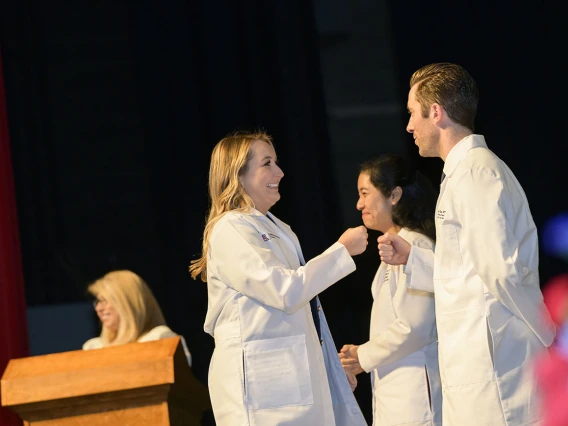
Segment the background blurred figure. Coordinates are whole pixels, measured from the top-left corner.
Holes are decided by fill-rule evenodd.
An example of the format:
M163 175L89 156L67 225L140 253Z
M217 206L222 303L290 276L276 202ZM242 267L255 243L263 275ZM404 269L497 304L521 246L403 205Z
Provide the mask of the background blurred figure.
M544 301L558 329L555 340L548 353L541 356L535 361L535 371L542 394L542 410L544 417L544 426L568 426L568 272L553 278L548 282L543 291Z
M442 398L438 362L438 351L435 316L434 296L431 292L407 289L407 278L401 265L393 266L382 262L372 283L371 291L373 298L370 327L370 340L362 345L344 345L339 355L345 369L355 374L370 372L373 389L373 426L389 426L402 424L423 425L441 425ZM357 207L367 228L386 233L397 234L412 244L433 252L435 236L434 212L437 194L426 177L410 168L406 160L398 155L387 154L361 164L358 182L359 197Z
M95 310L102 324L101 336L90 339L84 343L83 349L88 350L135 342L147 342L177 336L167 325L160 307L152 292L144 280L132 271L126 270L112 271L89 285L88 292L95 297L94 304ZM182 335L181 340L189 365L191 366L191 355Z
M203 329L216 339L209 372L209 389L217 426L250 425L299 425L352 426L367 425L352 391L354 377L347 378L342 368L323 312L315 296L356 269L352 256L363 253L367 244L367 232L363 226L349 229L327 251L305 263L298 239L290 227L268 211L280 198L279 185L283 177L271 139L267 134L238 132L222 139L214 148L211 157L209 177L210 210L203 238L202 256L190 265L191 276L207 282L208 294L208 309Z

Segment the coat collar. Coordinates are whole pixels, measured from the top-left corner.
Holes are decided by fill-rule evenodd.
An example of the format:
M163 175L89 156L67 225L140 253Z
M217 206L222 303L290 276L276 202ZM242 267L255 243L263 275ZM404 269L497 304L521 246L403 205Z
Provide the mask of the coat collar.
M447 177L451 176L451 175L456 168L459 163L466 155L468 151L474 148L481 147L488 148L483 135L472 134L464 138L455 145L450 151L446 159L444 166L443 171Z
M293 244L293 246L302 266L306 263L304 258L298 238L288 225L269 212L265 215L259 211L253 208L251 208L248 213L253 216L258 217L265 220L268 225L271 226L277 225L275 226L283 231L284 231Z
M407 241L409 240L408 236L409 236L410 231L403 227L399 230L398 234L399 236Z

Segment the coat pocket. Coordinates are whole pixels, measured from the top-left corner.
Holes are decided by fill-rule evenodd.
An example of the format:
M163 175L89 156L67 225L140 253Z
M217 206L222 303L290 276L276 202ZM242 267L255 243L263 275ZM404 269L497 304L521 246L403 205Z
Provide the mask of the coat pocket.
M452 223L443 223L437 227L437 237L436 252L434 270L434 280L445 280L463 276L464 270L459 238L458 227Z
M313 404L313 397L306 344L304 335L293 336L253 341L244 343L244 355L245 383L247 399L247 408L252 409L265 409L275 407L309 405Z
M426 370L426 361L424 352L420 350L402 359L377 368L378 378L375 382L374 389L376 400L375 412L378 424L392 425L413 424L411 425L425 424L432 419L432 412L428 378Z
M448 387L491 381L495 379L493 368L492 349L492 342L489 336L486 316L482 308L471 308L471 309L449 312L443 312L437 313L437 324L439 335L439 354L442 377Z

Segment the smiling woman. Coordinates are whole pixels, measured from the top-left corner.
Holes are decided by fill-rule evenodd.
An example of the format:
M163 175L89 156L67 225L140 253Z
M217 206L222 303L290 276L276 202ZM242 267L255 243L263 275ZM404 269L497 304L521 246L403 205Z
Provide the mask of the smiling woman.
M381 262L377 255L378 270L371 284L372 305L369 340L361 345L346 344L342 348L339 355L344 368L353 374L370 373L372 386L373 410L374 425L388 426L404 424L436 426L441 425L442 397L439 370L434 298L433 293L407 288L408 276L402 265L394 266ZM435 236L434 214L436 202L436 192L424 175L412 169L406 158L393 154L384 154L379 157L371 159L361 165L357 185L359 196L356 207L361 212L363 222L367 228L386 233L401 235L414 245L433 251Z
M158 303L150 289L143 279L132 271L126 270L112 271L89 285L88 292L95 297L93 304L102 325L101 336L89 340L82 345L84 350L95 349L135 342L144 342L177 336L167 325ZM185 340L182 336L181 341L189 364L191 367L191 355L187 347Z
M366 423L352 392L355 377L343 372L317 295L353 271L356 267L352 257L364 251L368 242L365 227L349 228L337 242L320 255L306 262L298 240L292 229L269 211L280 199L279 184L284 175L277 163L277 157L271 137L263 132L237 132L224 138L214 147L211 157L209 181L210 210L203 238L202 257L191 262L190 273L194 279L199 277L208 284L208 306L204 328L215 340L215 348L210 365L208 382L216 426L285 424L290 425L322 424L329 426L362 426Z
M244 190L253 201L257 210L266 215L269 209L280 199L279 188L279 183L284 174L277 164L276 154L272 145L261 140L254 140L250 146L251 158L240 180Z

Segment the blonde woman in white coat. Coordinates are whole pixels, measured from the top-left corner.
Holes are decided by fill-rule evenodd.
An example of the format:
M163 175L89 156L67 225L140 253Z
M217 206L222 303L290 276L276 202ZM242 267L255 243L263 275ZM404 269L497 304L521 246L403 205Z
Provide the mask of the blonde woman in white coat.
M442 397L439 373L434 298L429 292L407 289L407 278L401 266L392 266L382 262L373 281L371 290L374 301L372 306L369 341L360 345L344 345L339 356L346 371L356 374L370 372L373 391L373 426L411 425L416 426L441 425L441 409ZM432 186L424 176L412 170L404 158L390 153L365 162L361 167L358 182L359 197L357 207L367 228L399 235L414 245L433 252L435 235L433 215L437 195Z
M363 253L367 244L367 233L364 227L349 229L325 252L306 263L298 241L291 228L268 211L280 199L279 184L284 175L277 163L277 157L270 137L264 133L236 133L221 140L213 149L209 177L210 213L204 232L202 257L192 262L190 270L193 279L200 277L208 286L208 309L203 329L215 338L215 349L211 360L208 381L215 420L218 426L270 425L296 425L355 426L366 424L341 365L321 308L317 302L316 295L356 269L352 256Z

